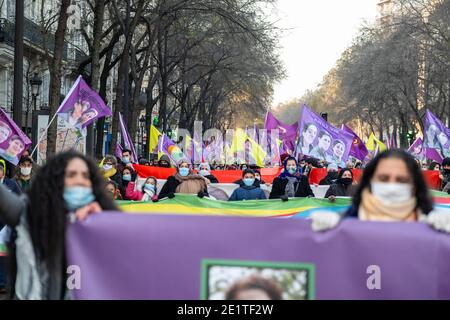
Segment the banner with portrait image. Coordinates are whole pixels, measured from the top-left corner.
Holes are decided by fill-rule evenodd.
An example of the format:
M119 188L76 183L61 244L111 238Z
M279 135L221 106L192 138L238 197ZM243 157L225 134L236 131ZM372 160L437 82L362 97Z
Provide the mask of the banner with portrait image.
M101 97L95 91L90 88L81 76L79 76L60 106L57 112L60 116L64 117L70 127L84 128L97 119L107 116L112 116L111 109L106 105Z
M450 131L431 111L427 110L424 121L424 131L425 129L423 145L425 152L426 157L433 160L438 162L442 162L443 158L450 157Z
M326 161L329 163L335 163L341 167L345 167L345 163L349 156L353 141L353 135L335 127L328 123L323 118L312 111L305 105L303 107L301 117L299 123L299 129L297 149L297 154L300 154Z
M13 165L17 165L23 152L31 145L31 141L22 131L2 108L0 106L0 157L13 164Z

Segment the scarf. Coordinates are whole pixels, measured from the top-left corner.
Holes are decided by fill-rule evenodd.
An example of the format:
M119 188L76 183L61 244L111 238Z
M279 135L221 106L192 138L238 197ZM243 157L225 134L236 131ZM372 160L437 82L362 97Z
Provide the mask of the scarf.
M146 189L144 188L143 196L141 200L142 201L150 201L155 194L155 192L151 190Z
M296 190L295 185L295 184L298 180L297 177L287 177L285 178L289 181L288 182L285 189L285 195L288 197L295 197Z
M181 176L178 172L174 176L176 180L178 180L180 183L177 187L175 191L177 193L198 194L201 191L205 190L207 187L205 178L203 176L195 174L189 174L189 175L185 177Z
M417 221L418 216L416 209L417 201L415 197L403 202L394 204L386 204L382 202L367 189L362 192L362 200L358 212L359 219L367 221Z
M103 176L108 179L113 176L117 173L117 170L114 168L112 168L108 170L107 171L103 170Z

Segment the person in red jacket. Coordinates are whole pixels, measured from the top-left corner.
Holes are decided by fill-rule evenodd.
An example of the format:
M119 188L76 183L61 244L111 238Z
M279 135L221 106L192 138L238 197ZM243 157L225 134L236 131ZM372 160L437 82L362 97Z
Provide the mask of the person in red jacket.
M126 191L126 196L129 200L142 201L158 200L157 193L157 179L154 177L148 177L140 190L135 190L135 182L129 182Z

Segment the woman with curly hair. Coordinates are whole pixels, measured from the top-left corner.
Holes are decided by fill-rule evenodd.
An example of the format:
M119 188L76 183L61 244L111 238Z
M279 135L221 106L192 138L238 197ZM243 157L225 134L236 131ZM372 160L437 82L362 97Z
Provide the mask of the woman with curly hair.
M91 213L95 213L104 210L118 210L105 189L105 181L94 162L83 155L74 151L67 151L56 155L51 159L38 171L32 184L25 197L18 197L13 195L4 188L0 186L0 222L8 225L14 229L11 241L12 283L13 297L20 299L63 299L70 298L70 293L66 286L66 266L65 237L68 218L74 216L81 220Z

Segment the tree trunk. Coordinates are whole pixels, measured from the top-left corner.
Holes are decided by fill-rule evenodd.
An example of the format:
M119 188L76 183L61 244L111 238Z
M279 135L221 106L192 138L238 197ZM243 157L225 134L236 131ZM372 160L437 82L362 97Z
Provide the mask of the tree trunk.
M57 28L55 34L55 43L53 53L53 57L48 57L48 61L50 72L49 99L49 120L55 115L60 103L60 95L62 80L62 60L68 16L67 10L71 2L70 0L61 0L60 12L59 15ZM48 130L47 135L47 152L46 157L47 159L55 153L56 147L57 121L53 121Z

